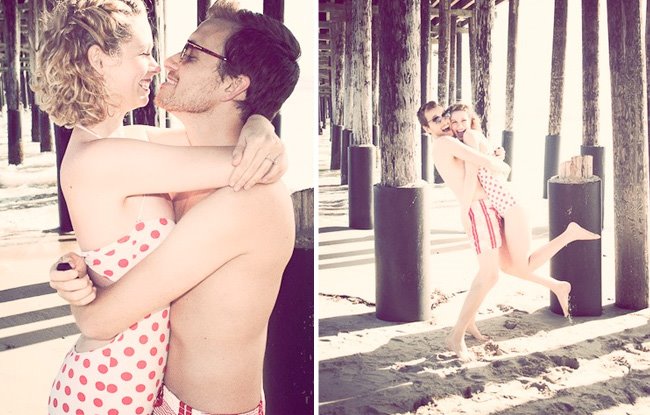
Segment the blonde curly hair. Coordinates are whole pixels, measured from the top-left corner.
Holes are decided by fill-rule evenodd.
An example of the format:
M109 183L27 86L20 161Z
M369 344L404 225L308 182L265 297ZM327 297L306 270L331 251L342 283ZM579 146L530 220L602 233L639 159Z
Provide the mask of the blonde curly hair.
M113 56L119 56L121 52L121 45L132 38L131 26L126 18L147 12L143 0L59 0L51 12L44 15L44 29L41 43L36 53L36 72L30 85L36 96L37 103L42 110L48 113L56 124L70 127L77 124L92 125L102 121L108 116L110 103L103 77L90 64L87 54L91 46L98 45L104 53Z

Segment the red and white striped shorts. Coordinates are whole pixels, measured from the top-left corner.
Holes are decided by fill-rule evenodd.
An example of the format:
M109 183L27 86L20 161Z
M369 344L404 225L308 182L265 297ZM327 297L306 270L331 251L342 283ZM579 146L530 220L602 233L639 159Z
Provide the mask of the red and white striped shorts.
M482 199L473 202L469 209L470 229L468 237L472 238L478 256L483 252L501 247L502 243L503 220L494 206L488 199Z
M153 415L212 415L193 408L179 399L163 384L158 392L158 396L154 404L154 408ZM229 415L264 415L264 401L262 397L258 405L258 406L251 410L240 414L226 414Z

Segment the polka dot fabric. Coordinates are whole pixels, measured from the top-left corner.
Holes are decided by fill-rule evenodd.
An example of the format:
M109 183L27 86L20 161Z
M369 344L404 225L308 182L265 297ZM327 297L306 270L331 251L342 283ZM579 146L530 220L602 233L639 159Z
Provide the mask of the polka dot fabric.
M504 216L508 209L516 204L516 200L505 185L485 168L479 168L478 173L478 178L482 186L486 192L489 200L496 209L500 216L504 217Z
M48 404L48 415L101 415L152 414L155 397L161 384L167 357L169 337L169 306L145 317L120 334L109 344L89 352L77 352L74 347L67 355L53 383ZM171 231L174 223L166 218L138 222L130 234L103 248L85 253L85 260L89 267L112 282L116 281L160 244Z

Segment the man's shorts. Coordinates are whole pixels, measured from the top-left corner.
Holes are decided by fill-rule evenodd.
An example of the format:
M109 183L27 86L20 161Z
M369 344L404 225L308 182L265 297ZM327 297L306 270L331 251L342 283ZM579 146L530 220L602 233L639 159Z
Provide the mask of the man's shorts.
M475 249L478 255L484 252L501 247L502 241L503 220L496 209L488 199L481 199L472 203L469 210L470 228L468 236L473 240Z
M210 414L195 409L183 402L179 399L163 384L158 392L158 396L155 402L154 407L153 415L218 415L216 414ZM222 414L225 415L264 415L264 404L262 398L257 407L249 411L238 414Z

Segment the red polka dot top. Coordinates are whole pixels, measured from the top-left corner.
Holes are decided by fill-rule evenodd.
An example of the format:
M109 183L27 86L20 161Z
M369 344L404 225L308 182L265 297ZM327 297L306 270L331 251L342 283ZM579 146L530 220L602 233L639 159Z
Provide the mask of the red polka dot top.
M48 404L48 414L99 415L149 414L153 411L153 402L162 380L167 357L169 334L169 306L148 315L117 336L107 345L89 352L77 352L74 346L68 353L53 383ZM84 253L86 263L91 269L111 283L118 280L162 242L172 230L174 222L166 217L137 223L129 234L102 248Z

